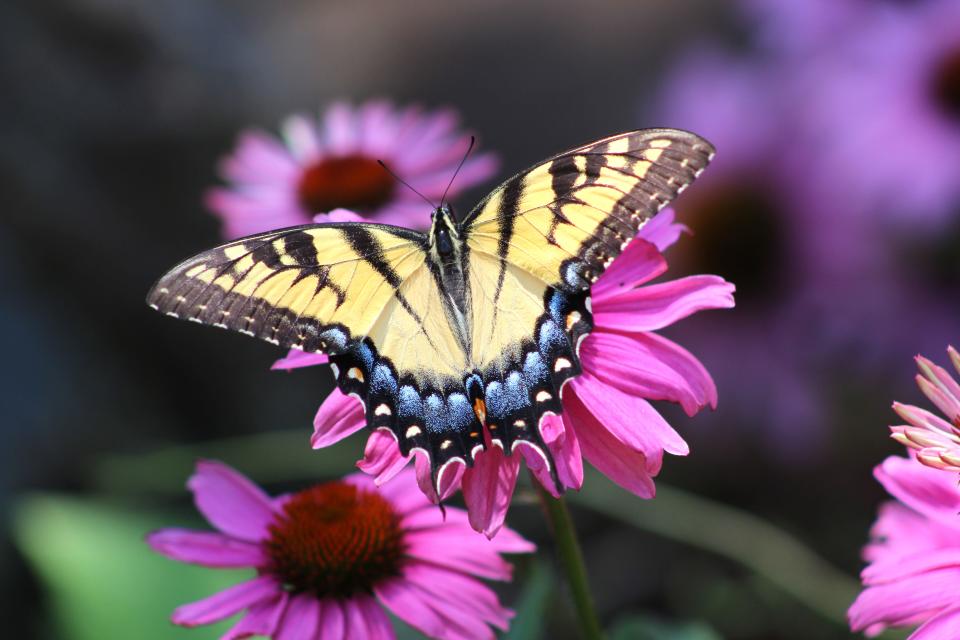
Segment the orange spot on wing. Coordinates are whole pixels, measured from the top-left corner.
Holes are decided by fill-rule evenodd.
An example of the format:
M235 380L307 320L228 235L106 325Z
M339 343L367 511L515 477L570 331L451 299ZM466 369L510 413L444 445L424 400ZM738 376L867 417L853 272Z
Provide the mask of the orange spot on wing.
M483 423L485 422L486 414L486 408L485 403L483 399L479 398L475 400L473 407L475 414L480 422Z

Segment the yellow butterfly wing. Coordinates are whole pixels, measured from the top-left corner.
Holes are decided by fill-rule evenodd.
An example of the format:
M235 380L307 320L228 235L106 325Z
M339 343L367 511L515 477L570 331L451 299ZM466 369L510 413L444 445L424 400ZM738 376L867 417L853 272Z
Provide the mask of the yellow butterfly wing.
M561 411L559 395L564 383L580 373L578 345L592 328L589 287L632 240L644 224L695 180L711 159L715 150L707 141L691 133L669 129L650 129L619 134L561 153L507 180L478 205L463 224L469 256L471 327L470 360L484 375L487 425L509 452L518 444L530 444L540 450L537 428L544 413Z
M400 282L424 265L423 236L406 230L355 224L335 225L305 225L261 234L227 243L186 260L165 274L148 293L147 303L164 314L256 336L277 345L312 352L337 353L345 349L352 336L363 336L373 329L393 301L404 304L396 292Z

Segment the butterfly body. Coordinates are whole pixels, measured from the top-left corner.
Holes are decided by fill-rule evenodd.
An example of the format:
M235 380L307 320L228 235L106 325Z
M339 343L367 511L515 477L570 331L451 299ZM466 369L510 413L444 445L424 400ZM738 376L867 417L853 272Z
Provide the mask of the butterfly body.
M428 238L428 253L432 264L431 267L443 292L443 296L458 331L457 335L466 353L470 353L467 302L468 285L466 279L467 264L465 259L467 250L462 240L461 230L449 206L440 206L431 215L431 226Z
M367 223L308 225L243 238L186 260L161 279L148 296L148 303L167 314L240 331L282 346L329 354L339 389L363 401L369 427L393 433L403 454L419 450L430 458L436 484L451 464L470 464L487 446L500 446L508 455L518 447L530 447L554 470L539 428L544 415L560 414L563 385L580 373L579 346L592 328L590 286L633 238L641 226L691 182L713 156L708 142L690 133L662 128L621 134L560 154L505 181L459 223L445 205L433 211L429 233Z

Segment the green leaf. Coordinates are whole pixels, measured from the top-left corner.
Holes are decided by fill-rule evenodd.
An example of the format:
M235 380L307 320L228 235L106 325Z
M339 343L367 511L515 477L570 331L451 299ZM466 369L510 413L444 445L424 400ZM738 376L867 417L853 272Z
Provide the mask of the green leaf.
M614 626L609 635L609 640L721 640L720 636L708 627L699 623L692 622L678 623L669 623L650 616L633 616L621 621Z
M212 625L206 633L174 626L169 620L170 613L178 605L205 597L252 576L253 571L209 569L182 564L153 553L144 541L144 535L151 530L176 524L177 518L164 519L154 515L146 515L133 508L55 495L34 495L20 500L14 511L14 534L16 543L36 572L46 590L57 637L69 640L102 640L106 638L135 638L139 640L193 639L218 636L229 628L229 622Z
M504 636L505 640L538 640L544 637L544 624L548 616L547 609L553 595L556 577L550 565L541 557L533 563L516 608L516 615L512 622L509 630Z

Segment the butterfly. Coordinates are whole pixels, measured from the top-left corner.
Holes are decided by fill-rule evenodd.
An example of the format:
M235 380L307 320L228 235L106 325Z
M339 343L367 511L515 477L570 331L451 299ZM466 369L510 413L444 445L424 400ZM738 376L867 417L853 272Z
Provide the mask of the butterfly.
M672 129L647 129L618 134L560 153L509 178L490 193L462 220L457 221L451 208L443 203L432 212L428 234L395 226L360 222L311 224L261 233L230 242L185 260L162 277L148 294L148 305L168 315L243 333L282 347L328 354L339 389L361 400L369 428L390 431L404 456L419 450L429 458L435 486L451 464L473 465L475 457L489 446L499 446L509 455L519 446L532 447L556 477L552 458L539 433L543 417L560 414L563 385L580 373L579 346L592 329L590 287L652 217L692 183L713 157L714 147L696 134Z

